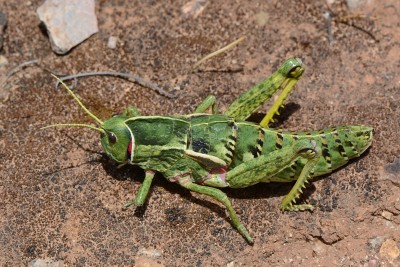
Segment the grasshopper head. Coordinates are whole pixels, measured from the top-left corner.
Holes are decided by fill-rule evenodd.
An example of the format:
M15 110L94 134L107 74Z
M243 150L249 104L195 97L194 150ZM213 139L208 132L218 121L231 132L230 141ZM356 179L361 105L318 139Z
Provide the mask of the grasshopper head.
M125 119L129 118L123 115L119 115L106 120L99 128L105 131L101 135L101 143L103 148L105 152L110 158L119 163L125 163L128 159L128 154L130 154L129 148L131 139L131 134L128 128L125 123Z

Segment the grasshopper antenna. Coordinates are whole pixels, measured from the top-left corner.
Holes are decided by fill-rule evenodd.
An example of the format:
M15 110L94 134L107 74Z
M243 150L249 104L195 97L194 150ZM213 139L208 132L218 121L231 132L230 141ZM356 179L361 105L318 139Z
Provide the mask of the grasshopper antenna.
M98 118L86 108L76 95L60 78L53 74L51 74L55 79L64 86L64 87L75 100L78 104L85 112L87 114L95 120L100 126L103 125L103 121L102 121ZM104 134L106 132L101 128L85 124L73 123L66 123L64 124L54 124L46 126L41 128L42 129L53 127L68 126L83 127L92 129L100 132Z

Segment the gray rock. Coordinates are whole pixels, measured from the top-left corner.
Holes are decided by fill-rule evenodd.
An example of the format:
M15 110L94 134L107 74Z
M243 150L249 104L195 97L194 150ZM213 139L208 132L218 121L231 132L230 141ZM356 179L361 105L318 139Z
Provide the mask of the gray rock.
M4 14L1 10L0 12L0 51L2 50L3 44L3 37L5 30L5 29L7 25L7 18L6 14Z
M77 45L98 31L97 20L95 13L95 5L94 0L47 0L37 9L37 13L40 19L45 25L48 31L53 51L59 54L64 54Z

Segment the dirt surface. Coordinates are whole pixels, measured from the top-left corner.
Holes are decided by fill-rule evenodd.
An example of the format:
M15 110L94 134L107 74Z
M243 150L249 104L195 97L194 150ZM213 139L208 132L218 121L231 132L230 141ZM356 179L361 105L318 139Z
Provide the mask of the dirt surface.
M114 77L95 77L79 79L76 91L90 110L104 119L130 105L138 107L144 115L187 114L208 94L216 95L222 111L242 92L269 75L289 56L300 56L304 61L307 70L288 100L288 106L276 127L293 130L319 129L330 126L350 124L364 124L374 127L374 139L372 147L365 155L332 174L316 180L307 189L302 200L315 205L315 212L280 212L278 205L292 184L264 184L240 190L225 190L242 220L256 240L251 247L232 226L223 207L209 198L187 191L159 176L155 179L147 205L143 209L123 211L121 205L133 198L145 174L139 169L130 166L119 169L102 153L98 135L91 130L72 128L39 130L44 125L67 122L93 123L65 91L54 87L55 81L46 71L34 66L23 68L10 77L1 87L0 118L0 266L24 266L45 261L68 266L345 266L399 266L400 228L400 148L398 137L400 130L400 4L399 0L371 1L351 9L339 1L276 1L210 1L198 16L182 11L186 1L96 1L96 8L100 31L63 57L55 55L35 13L42 1L1 1L0 8L9 18L1 53L10 63L1 69L2 77L14 67L26 61L35 60L58 74L71 74L88 71L121 71L137 74L160 85L179 97L170 99L142 86ZM233 41L243 35L248 38L234 49L201 65L198 72L190 72L192 64L203 56ZM331 27L333 42L329 43L328 24L323 15L326 11L332 14ZM107 48L110 35L118 38L116 49Z

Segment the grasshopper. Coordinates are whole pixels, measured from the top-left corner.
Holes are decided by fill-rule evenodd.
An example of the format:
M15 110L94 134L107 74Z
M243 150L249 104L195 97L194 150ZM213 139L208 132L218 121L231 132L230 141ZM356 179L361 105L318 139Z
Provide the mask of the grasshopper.
M209 196L218 201L226 208L233 225L249 244L253 244L254 240L237 215L228 197L220 188L244 188L258 183L279 182L296 182L281 204L281 209L288 211L313 210L312 204L295 204L307 182L312 178L329 173L345 164L351 159L360 156L372 143L372 127L360 125L334 127L317 131L297 132L276 130L268 127L284 101L304 72L304 66L299 58L288 58L276 72L259 84L249 89L230 105L223 114L218 113L215 96L209 96L189 115L163 116L141 116L135 108L129 108L123 113L103 121L89 111L67 85L57 78L85 112L97 122L97 127L85 124L72 123L51 125L44 127L67 126L74 126L90 128L100 133L101 144L106 154L117 163L137 165L145 170L145 178L134 199L124 205L125 209L133 205L139 206L145 203L155 173L159 172L169 181L195 192ZM276 92L282 88L281 93L260 123L253 123L245 120ZM205 113L210 107L213 114Z

